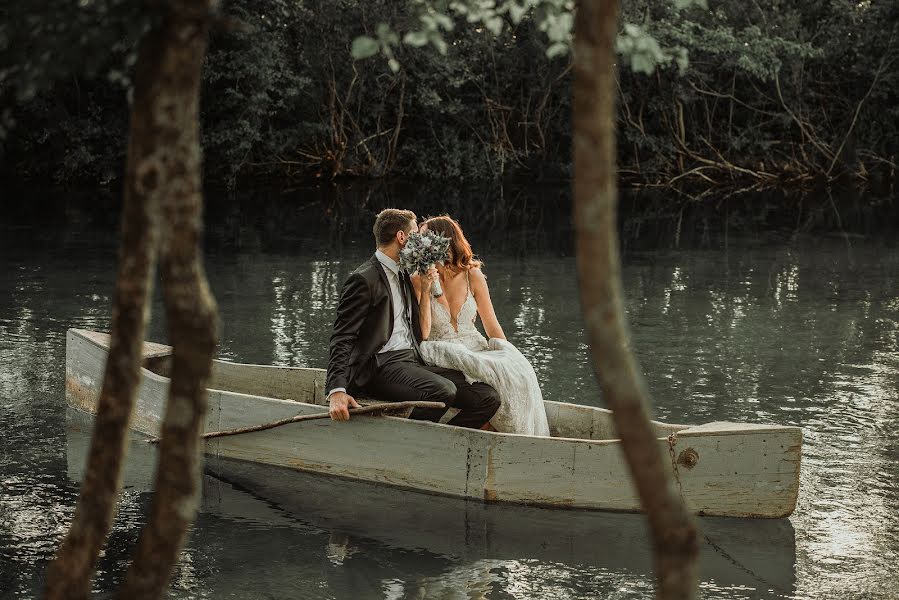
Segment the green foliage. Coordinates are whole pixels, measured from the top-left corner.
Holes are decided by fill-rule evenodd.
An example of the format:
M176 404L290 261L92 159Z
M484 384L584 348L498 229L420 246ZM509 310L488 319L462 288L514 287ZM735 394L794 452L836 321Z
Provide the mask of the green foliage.
M403 42L419 48L431 41L443 55L447 44L443 38L443 31L449 32L454 29L453 17L464 19L469 27L484 28L499 37L507 26L515 27L526 18L532 19L546 36L546 56L550 59L568 54L573 37L575 3L571 0L504 0L454 0L450 2L421 0L414 4L418 7L419 29L410 31L403 37ZM687 51L680 46L664 51L652 36L640 27L630 23L625 23L623 32L618 40L617 50L635 71L651 74L660 65L666 65L674 61L682 71L687 68ZM391 42L385 42L383 35L380 41L361 35L353 42L353 56L358 59L369 58L381 52L388 58L391 69L396 71L398 67L392 49L398 38L394 35ZM707 9L707 0L673 0L673 6L680 11L695 5ZM385 32L390 32L390 24L382 24L378 27Z
M566 0L230 0L221 10L251 26L252 31L216 30L213 35L204 73L202 128L207 178L233 183L242 177L376 177L486 179L510 175L558 179L570 175L570 46L572 1ZM899 148L899 3L849 3L825 0L786 4L778 0L712 4L671 0L631 0L623 5L620 30L619 165L624 180L661 186L686 173L699 173L702 184L744 185L737 178L764 171L787 181L827 172L868 173L896 168ZM124 164L128 79L137 39L149 20L130 0L52 1L52 12L20 3L0 15L0 94L12 132L1 145L3 170L21 177L102 182L120 173Z
M230 183L246 170L272 172L270 162L284 149L314 134L317 123L298 117L306 107L314 106L318 99L313 81L306 71L310 47L303 47L301 34L294 24L312 21L310 12L298 3L290 0L255 0L252 4L232 3L229 8L230 16L245 24L244 31L213 32L204 70L204 86L202 98L202 140L208 171Z
M380 24L397 23L406 31L421 18L412 6L390 0L319 0L234 0L222 9L251 27L252 32L220 31L213 34L204 75L202 130L207 176L233 183L243 176L387 176L481 179L532 169L542 172L564 172L568 146L567 117L569 102L564 61L546 59L540 30L528 19L498 35L461 26L449 44L434 36L411 41L433 45L438 51L420 52ZM4 147L6 169L27 177L52 176L61 180L106 180L106 172L122 170L127 109L126 96L121 82L113 84L104 73L53 80L32 100L13 103L18 125ZM353 55L372 51L370 42L353 42L362 35L393 52L404 70L395 73L381 63L355 61ZM91 97L93 110L76 114L71 107ZM432 23L444 34L456 25L437 16ZM516 102L523 102L526 113L521 113Z
M0 143L4 171L14 171L19 177L52 179L60 182L82 179L109 181L120 172L125 146L125 124L127 120L127 93L131 83L129 74L136 59L136 42L149 23L149 17L138 3L127 0L47 0L38 6L25 2L6 2L0 22L0 99L4 108L0 120Z
M568 53L572 37L574 2L570 0L506 0L498 3L494 0L416 0L408 3L415 16L415 28L409 30L402 38L404 43L414 47L421 47L429 43L445 56L448 45L443 34L457 30L455 21L460 21L477 32L486 31L498 37L511 27L517 26L525 19L533 20L546 37L547 45L545 50L548 59ZM380 52L387 58L391 69L395 71L399 68L392 49L399 42L399 37L392 34L394 23L385 22L378 25L379 41L362 35L354 40L353 54L357 59L368 58Z
M745 185L745 178L756 185L791 182L803 185L816 178L829 179L842 173L864 180L876 172L889 177L899 141L899 120L887 118L884 111L896 106L899 89L895 65L899 57L899 5L886 3L850 3L823 1L785 5L776 0L747 3L719 3L711 11L681 10L656 0L636 0L627 4L622 19L638 24L665 48L684 48L690 61L679 65L680 76L645 77L621 71L621 170L660 183L688 173L701 173L702 185Z
M147 26L148 20L139 3L128 0L46 0L36 7L31 2L7 2L0 14L0 97L5 108L31 101L37 94L58 82L73 77L105 77L123 89L129 85L128 73L135 61L134 49L136 41ZM7 108L0 126L0 140L14 123L12 111Z
M705 9L708 9L708 5L707 0L674 0L674 4L676 8L681 10L695 6Z
M663 50L655 38L650 35L640 26L628 23L624 25L623 30L619 35L616 41L616 52L626 58L632 71L649 75L654 73L658 65L670 63L674 57L675 53ZM682 48L678 48L676 52L680 58L678 64L683 65L682 70L688 65L686 51Z
M376 55L380 50L380 45L377 40L367 36L359 36L352 42L351 53L354 59L360 60ZM422 43L416 45L424 45Z

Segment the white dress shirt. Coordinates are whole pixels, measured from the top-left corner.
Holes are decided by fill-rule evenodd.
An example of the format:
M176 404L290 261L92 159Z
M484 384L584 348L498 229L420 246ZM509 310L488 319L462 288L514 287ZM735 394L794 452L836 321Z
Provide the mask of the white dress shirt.
M392 351L414 349L413 340L408 321L405 316L406 303L403 298L402 286L399 275L399 264L378 249L375 254L379 261L384 266L391 292L393 308L393 329L390 337L379 353Z

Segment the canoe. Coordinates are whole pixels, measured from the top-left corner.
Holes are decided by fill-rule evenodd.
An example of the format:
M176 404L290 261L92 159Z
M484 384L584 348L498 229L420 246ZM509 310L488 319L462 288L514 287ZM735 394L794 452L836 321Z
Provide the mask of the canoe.
M281 582L296 578L298 565L321 565L321 539L328 540L329 557L358 555L378 557L374 581L397 579L407 582L422 578L422 561L432 560L442 574L452 561L454 570L501 561L552 565L554 582L568 578L584 582L584 565L597 566L607 575L602 581L616 582L615 588L653 572L653 556L646 518L638 514L564 510L474 502L459 498L421 494L382 485L224 458L209 458L205 465L200 523L186 552L195 571L213 573L202 582L208 597L258 584L258 580ZM771 590L779 597L792 597L795 590L796 534L789 519L754 520L705 517L700 521L699 578L719 590ZM122 478L125 492L119 512L139 520L153 485L158 452L137 433L133 433ZM91 416L72 408L66 412L66 458L68 478L76 484L83 480L92 424ZM291 548L290 556L278 557L269 552L240 552L241 569L224 569L218 564L220 548ZM331 596L359 597L359 586L342 594L332 587ZM600 581L591 579L591 586L602 588Z
M412 489L427 493L475 499L490 503L508 503L557 508L636 512L642 509L608 410L561 402L545 401L551 438L472 430L390 416L355 418L345 424L322 419L243 435L206 440L206 454ZM779 518L792 514L797 502L802 440L801 428L783 426L718 422L701 425L654 424L660 449L670 462L676 485L691 511L701 515L732 517ZM215 360L209 389L205 431L218 431L254 425L302 414L322 413L325 405L325 373L323 369L244 364ZM91 413L95 412L108 351L109 336L98 332L70 328L66 344L66 396L69 406ZM169 385L171 347L145 342L140 391L130 427L151 437L159 434Z

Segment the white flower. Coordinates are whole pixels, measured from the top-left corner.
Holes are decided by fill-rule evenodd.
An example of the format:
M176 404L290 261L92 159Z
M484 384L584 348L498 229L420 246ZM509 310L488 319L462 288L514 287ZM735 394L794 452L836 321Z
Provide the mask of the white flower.
M431 239L428 237L424 237L422 240L422 246L425 248L431 247L432 243Z

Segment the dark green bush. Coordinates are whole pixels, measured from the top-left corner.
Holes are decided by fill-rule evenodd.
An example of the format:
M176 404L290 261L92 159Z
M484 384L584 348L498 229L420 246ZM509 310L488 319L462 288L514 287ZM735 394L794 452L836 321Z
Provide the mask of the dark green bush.
M385 21L401 32L413 26L410 0L231 0L222 9L252 29L218 29L213 34L204 79L202 126L207 178L232 184L243 178L389 177L480 180L519 175L550 180L570 175L570 73L568 56L547 59L545 35L528 19L496 36L458 22L445 57L430 47L397 49L401 72L394 74L380 57L354 62L349 54L352 41ZM826 0L798 3L764 0L751 3L711 3L711 10L677 10L671 0L635 0L624 5L621 21L639 24L667 48L685 48L690 62L682 72L672 63L651 76L620 69L619 162L624 183L666 187L688 182L717 186L798 185L842 175L864 180L895 172L899 156L899 6L895 2ZM127 123L127 78L137 40L149 17L124 0L94 0L79 8L78 3L52 0L52 10L21 6L4 10L0 27L3 171L21 178L106 182L122 171Z

